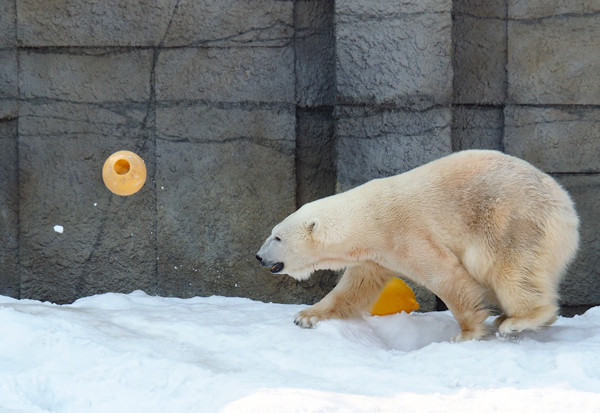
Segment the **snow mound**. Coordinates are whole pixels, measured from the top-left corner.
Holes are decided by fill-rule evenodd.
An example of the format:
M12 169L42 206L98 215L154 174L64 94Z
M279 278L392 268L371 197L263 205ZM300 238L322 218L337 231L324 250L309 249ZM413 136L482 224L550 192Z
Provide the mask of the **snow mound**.
M448 341L460 330L449 312L400 314L347 321L335 320L320 323L314 330L299 329L292 322L294 314L306 306L254 302L248 299L219 297L185 299L154 297L136 291L131 294L105 294L82 299L70 305L62 306L28 300L17 300L0 296L0 411L5 412L323 412L447 412L529 412L600 411L600 306L579 317L558 319L552 327L506 339L490 335L486 340L457 343Z

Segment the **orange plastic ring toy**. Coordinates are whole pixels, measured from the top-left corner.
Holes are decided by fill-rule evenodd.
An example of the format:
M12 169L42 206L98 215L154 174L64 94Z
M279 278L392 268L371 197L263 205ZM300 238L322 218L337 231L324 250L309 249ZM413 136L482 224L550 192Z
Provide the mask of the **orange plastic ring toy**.
M107 158L104 164L102 172L103 180L107 188L112 192L118 195L125 196L131 195L139 191L145 183L146 179L146 167L144 161L136 154L130 151L118 151Z

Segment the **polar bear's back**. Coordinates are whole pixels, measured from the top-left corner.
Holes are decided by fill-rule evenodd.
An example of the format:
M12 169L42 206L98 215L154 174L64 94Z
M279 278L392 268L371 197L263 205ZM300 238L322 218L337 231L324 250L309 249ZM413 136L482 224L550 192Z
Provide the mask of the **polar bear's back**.
M391 178L391 191L402 194L402 202L419 203L419 207L413 209L422 210L434 216L439 215L441 219L447 220L449 213L462 219L462 224L475 229L490 224L491 219L497 220L495 225L500 225L500 221L508 220L512 217L544 222L554 216L562 219L577 220L574 205L568 193L551 177L523 160L496 151L480 150L470 150L456 153L429 163L404 174Z
M464 261L474 274L478 273L483 277L502 260L521 260L526 256L532 260L541 261L553 268L552 272L560 274L575 255L579 240L578 231L579 221L569 194L551 177L523 160L495 151L474 150L459 152L392 178L389 184L394 187L393 191L403 193L400 203L409 204L414 224L418 222L440 243L445 245Z
M463 219L464 224L476 230L491 224L496 231L513 219L525 220L542 225L553 219L572 221L578 221L573 203L568 193L551 177L523 160L495 151L474 150L460 152L429 164L430 169L425 171L429 178L423 179L429 182L427 190L438 194L435 198L439 197L440 207L451 208Z

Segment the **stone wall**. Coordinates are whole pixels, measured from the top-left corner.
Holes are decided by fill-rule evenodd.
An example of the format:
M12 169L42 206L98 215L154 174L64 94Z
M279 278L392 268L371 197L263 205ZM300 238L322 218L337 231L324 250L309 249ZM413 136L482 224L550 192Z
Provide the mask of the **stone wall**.
M249 296L256 299L295 302L318 299L336 282L328 273L303 284L286 277L273 277L258 266L253 256L271 227L296 208L297 177L313 175L320 163L311 156L318 146L308 136L330 128L332 94L326 90L332 76L324 64L317 70L310 60L333 54L330 3L269 0L202 2L175 0L147 1L60 1L41 5L36 1L3 2L2 25L2 142L11 150L2 152L2 196L3 242L0 293L64 303L94 293L140 289L152 294L187 296L216 294ZM146 161L149 179L141 192L125 199L112 194L103 186L100 173L103 162L114 150L132 149ZM298 190L310 198L332 192L334 175L328 181ZM63 225L64 233L54 232L53 225ZM328 164L325 153L320 162Z
M10 0L0 3L0 203L0 294L63 302L99 292L141 289L150 294L188 296L217 294L246 296L267 301L312 303L334 286L336 275L323 271L304 283L270 275L255 263L254 254L274 224L304 203L382 176L402 172L462 148L494 148L522 157L556 176L572 193L582 219L582 249L563 286L564 306L573 307L600 304L598 199L600 194L599 83L596 75L600 65L600 3L576 1L565 6L542 0L486 2L467 0L232 0L197 2L188 0L62 1L41 4L33 0ZM123 149L135 151L147 162L149 180L139 193L125 198L111 194L102 183L101 166L110 153ZM422 309L435 309L436 301L432 294L417 288ZM64 233L53 231L54 225L63 225Z
M454 102L453 133L454 149L479 148L494 148L525 159L554 176L573 196L581 221L581 248L575 263L571 266L561 291L564 307L588 306L600 303L600 272L598 268L600 256L600 209L597 205L600 194L600 80L597 75L600 69L600 1L553 2L545 0L513 0L481 3L471 0L456 0L454 4Z

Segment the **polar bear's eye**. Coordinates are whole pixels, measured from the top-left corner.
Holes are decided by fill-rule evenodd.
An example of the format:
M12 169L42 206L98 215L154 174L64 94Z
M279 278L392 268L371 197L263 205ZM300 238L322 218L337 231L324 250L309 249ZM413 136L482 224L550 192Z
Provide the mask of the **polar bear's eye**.
M276 236L273 238L277 241L281 241L281 238L277 236Z

